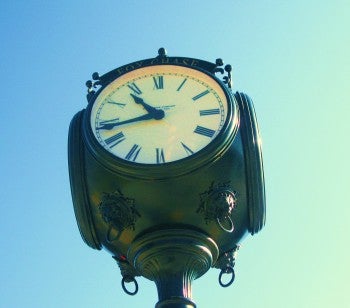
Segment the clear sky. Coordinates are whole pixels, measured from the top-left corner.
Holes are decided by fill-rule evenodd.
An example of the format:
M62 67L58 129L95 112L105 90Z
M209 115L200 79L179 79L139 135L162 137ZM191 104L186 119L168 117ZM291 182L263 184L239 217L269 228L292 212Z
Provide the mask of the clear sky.
M349 277L350 273L349 223L350 219L349 107L350 55L350 0L238 1L66 1L3 0L0 4L0 104L2 119L0 162L0 307L92 307L153 307L157 301L156 286L145 279L138 279L141 291L134 297L127 296L120 286L121 274L108 252L91 250L81 239L75 220L70 192L67 163L67 138L69 122L76 112L86 107L86 82L94 71L103 73L130 62L155 56L159 47L166 47L169 56L187 56L212 61L220 57L233 66L234 89L248 93L253 99L262 135L267 197L267 225L261 232L243 241L236 264L236 282L225 290L218 285L218 270L212 269L193 284L193 295L198 307L245 308L305 308L350 307Z

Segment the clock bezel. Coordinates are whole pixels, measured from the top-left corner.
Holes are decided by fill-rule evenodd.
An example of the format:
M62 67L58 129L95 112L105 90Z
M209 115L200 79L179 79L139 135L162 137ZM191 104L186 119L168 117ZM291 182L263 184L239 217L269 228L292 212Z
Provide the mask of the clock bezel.
M231 90L218 78L208 70L212 64L205 61L189 58L185 58L165 57L166 61L158 58L145 60L131 63L116 69L100 77L100 82L101 87L90 97L88 106L84 113L83 128L87 148L96 160L112 171L117 172L126 176L140 179L158 179L174 177L190 173L199 168L215 161L223 154L232 143L238 129L239 123L239 111L238 104ZM125 160L114 155L102 146L95 137L90 121L92 108L100 93L111 83L118 78L125 74L138 69L151 66L160 66L162 65L170 65L190 68L204 73L220 86L224 93L227 101L227 116L221 129L217 136L207 145L192 155L175 161L158 164L148 164Z

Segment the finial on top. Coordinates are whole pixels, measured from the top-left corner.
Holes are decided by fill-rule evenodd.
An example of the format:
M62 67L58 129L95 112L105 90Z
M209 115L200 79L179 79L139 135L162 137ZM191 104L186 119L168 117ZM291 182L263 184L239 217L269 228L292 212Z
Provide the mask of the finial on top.
M167 52L165 48L161 47L160 49L159 47L158 53L159 57L163 57L167 56Z

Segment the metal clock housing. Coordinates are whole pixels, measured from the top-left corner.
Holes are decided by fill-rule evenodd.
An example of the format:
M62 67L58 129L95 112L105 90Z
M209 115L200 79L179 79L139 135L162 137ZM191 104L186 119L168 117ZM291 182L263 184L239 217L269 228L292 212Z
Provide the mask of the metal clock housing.
M191 62L173 63L170 57L165 61L146 61L142 63L133 63L109 73L107 81L102 78L103 83L100 89L91 96L84 121L84 129L88 146L97 159L102 158L102 162L112 169L133 177L156 178L171 177L190 172L202 166L214 161L224 153L235 137L238 127L239 114L236 100L227 88L214 74L206 70L203 61L191 59Z

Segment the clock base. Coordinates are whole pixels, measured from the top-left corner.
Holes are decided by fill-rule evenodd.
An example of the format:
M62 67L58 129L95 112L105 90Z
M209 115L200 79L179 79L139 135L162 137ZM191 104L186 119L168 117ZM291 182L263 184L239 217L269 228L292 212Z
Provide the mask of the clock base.
M192 281L198 278L208 271L215 263L218 257L219 252L216 243L209 237L203 233L188 229L170 229L166 230L160 230L148 233L137 239L130 246L127 257L129 261L141 275L155 282L157 287L159 300L155 308L185 308L197 307L192 300Z

